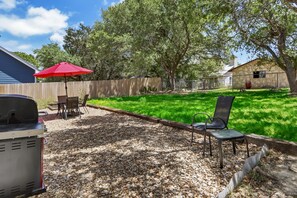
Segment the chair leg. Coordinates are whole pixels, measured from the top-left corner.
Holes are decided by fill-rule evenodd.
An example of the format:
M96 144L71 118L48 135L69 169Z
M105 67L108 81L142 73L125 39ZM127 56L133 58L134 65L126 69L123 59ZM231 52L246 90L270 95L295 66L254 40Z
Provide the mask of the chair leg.
M234 156L236 153L236 147L235 142L236 141L232 140L233 152Z
M220 163L220 167L222 170L223 166L223 153L222 146L222 142L220 139L218 142L219 146L219 151Z
M246 145L247 151L247 156L249 157L250 156L249 153L248 141L246 137L245 138Z
M58 103L58 110L56 115L59 115L60 113L60 105Z
M63 108L64 110L63 111L64 115L64 119L67 119L67 109L65 105Z
M78 110L79 117L81 120L81 113L79 107L78 107L77 111Z
M203 151L203 156L205 156L206 142L206 131L204 131L204 138Z
M212 156L212 151L211 138L209 134L209 146L210 152L210 156Z
M89 112L86 106L84 106L85 112L89 113Z
M190 145L192 146L193 141L194 137L194 127L192 125L192 130L191 141Z

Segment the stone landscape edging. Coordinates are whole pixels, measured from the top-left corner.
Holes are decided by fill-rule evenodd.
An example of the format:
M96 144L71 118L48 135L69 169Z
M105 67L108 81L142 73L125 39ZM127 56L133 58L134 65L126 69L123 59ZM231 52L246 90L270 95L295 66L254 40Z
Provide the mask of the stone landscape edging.
M245 136L247 137L249 143L253 143L259 146L263 146L265 144L271 149L277 150L277 151L291 155L297 156L297 144L293 142L283 140L279 140L272 138L260 135L253 134L249 134ZM156 123L160 123L164 125L189 131L192 131L192 127L188 124L181 123L173 121L151 117L126 111L102 106L97 106L88 104L87 106L98 109L100 109L112 112L131 116L145 120ZM203 134L203 131L197 130L195 130L196 133Z
M246 159L243 166L242 170L236 172L230 180L228 184L223 191L222 191L215 197L219 198L223 198L228 197L229 194L239 185L246 175L250 173L254 168L256 166L257 166L260 161L262 157L266 156L268 152L268 149L266 144L264 144L261 150L256 154Z

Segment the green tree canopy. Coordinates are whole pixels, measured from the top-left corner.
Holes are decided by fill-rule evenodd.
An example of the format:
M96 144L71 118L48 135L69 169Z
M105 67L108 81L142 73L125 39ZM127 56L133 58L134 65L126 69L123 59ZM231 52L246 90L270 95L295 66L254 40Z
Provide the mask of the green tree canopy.
M69 54L73 56L77 56L81 58L81 65L85 66L86 63L90 53L86 47L89 36L92 29L92 28L89 27L82 24L80 24L78 28L75 28L71 27L66 30L66 34L64 37L64 43L63 47L65 51Z
M79 59L76 57L72 56L66 52L62 50L61 49L56 43L50 43L52 44L43 45L41 49L38 49L34 50L35 55L36 53L36 58L40 63L40 64L44 69L52 66L60 62L69 62L75 64L79 64Z
M93 66L94 74L96 79L116 79L124 77L124 69L127 61L129 57L129 52L127 48L129 48L128 41L125 39L130 39L123 36L118 36L112 33L108 33L105 24L100 22L96 22L94 26L89 38L87 46L92 55L90 62Z
M28 62L32 64L38 68L39 67L39 63L38 62L32 54L28 54L23 52L14 52L14 54L15 54L23 59Z
M45 69L50 67L58 63L63 62L68 62L74 64L79 65L80 61L80 59L75 56L73 56L62 50L60 48L58 45L59 44L50 43L52 44L43 45L41 49L38 49L34 50L34 54L36 55L37 62L38 61L41 68L41 69ZM57 78L46 78L45 81L57 81Z
M88 78L99 80L100 79L111 79L135 76L156 76L163 77L170 80L173 90L175 86L175 79L181 77L192 78L200 76L203 70L203 75L211 74L219 68L221 64L212 64L218 62L229 55L229 40L228 36L231 30L225 26L227 20L213 11L208 0L203 0L199 1L193 0L152 0L126 0L121 3L114 6L110 6L107 10L102 11L102 21L95 23L92 27L88 27L81 24L78 28L67 28L63 46L65 51L61 50L57 44L50 44L43 46L40 50L36 50L37 58L45 68L61 60L69 60L78 61L78 64L93 70L93 74L88 76ZM209 65L200 64L202 62Z
M221 59L225 54L227 45L224 45L224 35L225 31L221 31L223 21L217 19L206 14L206 1L186 1L178 0L174 1L170 0L157 0L153 1L147 0L140 1L134 0L127 0L116 6L110 7L107 11L103 12L103 21L107 28L109 33L112 34L125 37L131 46L129 53L133 65L137 65L142 68L151 68L152 71L160 72L160 70L155 70L156 66L162 68L163 71L170 80L173 89L175 86L175 79L180 71L194 58L202 60L206 58Z
M224 13L226 18L230 19L230 23L234 29L234 36L233 40L239 45L237 46L243 48L250 52L252 52L260 57L273 59L276 64L286 73L290 88L292 94L297 94L297 81L296 77L297 61L297 13L287 4L291 2L291 6L296 3L295 1L271 0L224 0L217 4L214 0L211 5L222 11L219 13Z

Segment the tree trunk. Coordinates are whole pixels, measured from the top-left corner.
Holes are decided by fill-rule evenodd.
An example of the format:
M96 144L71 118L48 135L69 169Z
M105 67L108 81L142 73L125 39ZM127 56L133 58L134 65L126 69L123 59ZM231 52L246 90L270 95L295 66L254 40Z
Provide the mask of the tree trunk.
M207 89L206 88L206 79L203 79L203 90Z
M293 67L291 67L287 66L285 71L287 76L290 89L291 94L293 95L297 95L297 84L296 73L296 69Z
M170 77L170 88L173 90L177 89L176 88L175 78L175 74L173 73L171 73L169 77Z

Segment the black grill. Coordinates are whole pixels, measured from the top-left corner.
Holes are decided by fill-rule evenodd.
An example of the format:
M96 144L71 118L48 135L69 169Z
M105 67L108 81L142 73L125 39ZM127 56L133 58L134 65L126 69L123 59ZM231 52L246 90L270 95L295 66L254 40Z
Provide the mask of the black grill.
M43 181L43 169L42 164L43 156L43 143L44 141L43 134L46 129L42 120L38 116L38 111L36 102L32 98L21 95L0 95L0 176L0 197L12 197L22 195L26 196L45 192L45 189Z
M0 115L0 123L1 125L25 123L37 123L38 121L38 113L37 106L34 100L26 96L18 95L1 95L0 98L0 108L1 106Z

